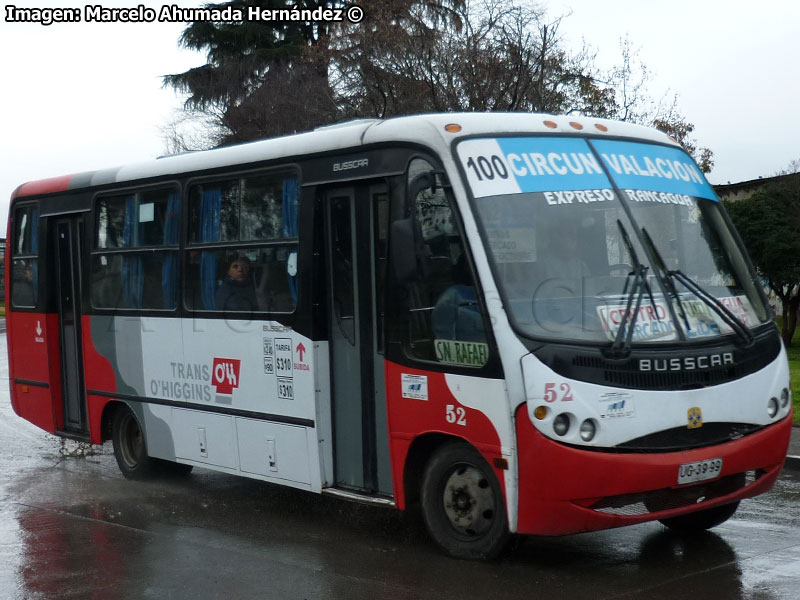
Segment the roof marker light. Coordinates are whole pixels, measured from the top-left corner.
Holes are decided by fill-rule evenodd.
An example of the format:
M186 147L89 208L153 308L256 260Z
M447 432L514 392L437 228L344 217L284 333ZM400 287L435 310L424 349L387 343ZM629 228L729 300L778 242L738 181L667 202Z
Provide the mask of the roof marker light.
M558 126L554 121L546 120L543 122L546 127L553 129L557 128Z
M583 125L577 122L571 122L569 123L571 127L577 130L581 130L583 129Z
M595 124L595 128L598 130L602 132L606 132L608 131L608 127L602 124L598 124Z
M445 125L444 128L447 132L452 133L457 133L461 131L462 129L461 125L455 123L452 123Z

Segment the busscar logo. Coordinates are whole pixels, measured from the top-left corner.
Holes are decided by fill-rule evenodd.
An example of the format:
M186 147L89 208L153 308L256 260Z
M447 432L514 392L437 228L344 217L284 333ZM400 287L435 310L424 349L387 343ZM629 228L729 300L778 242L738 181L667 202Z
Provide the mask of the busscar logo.
M367 167L369 164L369 160L366 158L362 158L349 161L339 162L333 163L332 170L335 172L343 171Z
M217 394L228 395L232 395L234 389L239 387L240 368L241 360L237 359L223 358L214 357L212 368L212 384L216 389Z
M726 353L713 354L698 356L690 356L681 358L661 359L639 359L639 370L644 372L653 371L657 372L674 371L681 371L700 370L723 366L734 365L734 356L732 352L724 352Z

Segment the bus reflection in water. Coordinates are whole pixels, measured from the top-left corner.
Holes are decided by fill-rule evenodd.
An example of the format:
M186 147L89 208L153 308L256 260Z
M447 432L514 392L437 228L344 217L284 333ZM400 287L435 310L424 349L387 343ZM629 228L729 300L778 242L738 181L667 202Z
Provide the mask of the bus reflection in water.
M586 118L579 128L562 117L527 114L446 114L351 122L279 139L167 158L132 166L23 184L12 198L5 263L10 285L6 297L12 401L16 413L49 432L101 444L110 438L123 475L139 479L163 471L186 474L195 466L399 509L418 503L431 536L444 551L460 558L489 558L499 554L511 534L559 535L659 520L674 530L709 529L732 516L741 500L769 490L780 471L789 439L791 408L787 359L762 291L727 215L694 161L666 135L634 125Z

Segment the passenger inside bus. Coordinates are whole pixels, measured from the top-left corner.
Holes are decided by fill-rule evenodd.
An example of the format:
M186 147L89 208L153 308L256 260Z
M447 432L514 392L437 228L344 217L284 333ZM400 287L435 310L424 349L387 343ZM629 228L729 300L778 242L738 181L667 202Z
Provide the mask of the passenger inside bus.
M251 271L250 261L246 256L235 254L229 260L225 276L215 295L217 309L225 311L244 311L248 312L266 309L266 289L267 279L265 270L260 271L258 283L254 282L250 275Z
M436 339L481 342L485 342L486 336L483 321L478 304L476 291L471 279L468 266L463 253L458 259L453 268L453 284L440 295L432 313L432 323Z

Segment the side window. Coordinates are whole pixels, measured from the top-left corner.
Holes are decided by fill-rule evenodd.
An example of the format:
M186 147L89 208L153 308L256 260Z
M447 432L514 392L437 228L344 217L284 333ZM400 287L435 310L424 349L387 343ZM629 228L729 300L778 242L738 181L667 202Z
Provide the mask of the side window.
M406 353L415 358L447 364L480 368L488 362L488 347L484 321L477 295L477 288L468 262L464 243L458 229L448 195L442 186L441 178L426 160L416 159L410 164L408 176L408 201L417 240L416 249L418 272L414 282L410 282L407 348Z
M177 306L178 264L178 235L180 224L180 194L172 187L125 194L101 197L96 201L94 217L95 224L91 276L91 297L93 307L100 309L174 310Z
M12 306L22 308L33 308L37 306L38 302L39 213L39 206L31 205L15 208L13 216L11 275L11 300Z
M299 182L296 172L282 171L200 183L189 188L189 246L186 253L186 287L184 296L187 309L246 313L259 312L292 312L297 302L297 265Z

